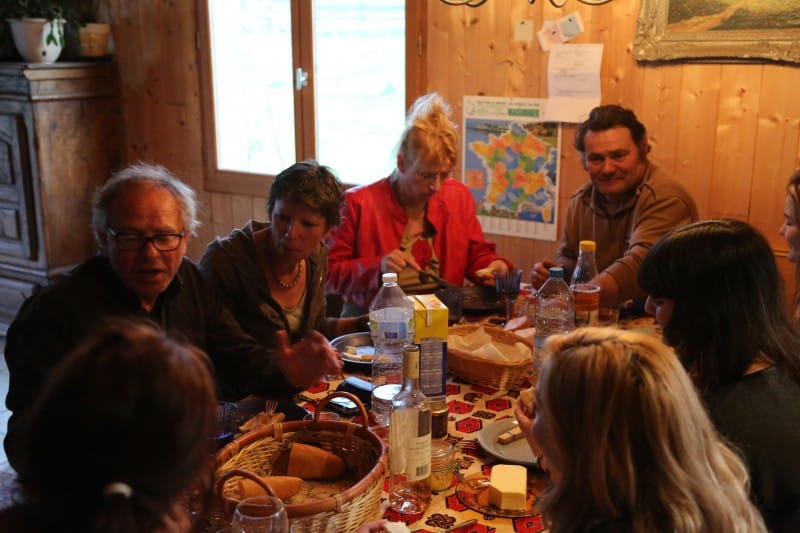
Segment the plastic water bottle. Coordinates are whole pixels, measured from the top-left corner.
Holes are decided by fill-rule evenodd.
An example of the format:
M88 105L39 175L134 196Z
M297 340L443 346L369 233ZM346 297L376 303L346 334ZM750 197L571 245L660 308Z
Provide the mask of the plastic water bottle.
M573 293L575 312L575 327L597 326L600 307L600 286L593 282L597 274L597 270L595 258L596 242L588 240L582 240L579 244L579 254L575 269L569 286Z
M541 287L538 292L535 313L535 342L534 367L538 371L541 364L543 346L547 337L554 334L571 332L575 328L574 320L575 312L573 295L569 287L564 280L564 272L562 267L550 267L549 272L549 278Z
M372 373L373 399L376 395L376 389L393 384L397 390L403 380L402 371L403 346L414 341L414 306L397 283L397 273L383 273L382 278L383 284L370 305L369 310L370 333L375 351L372 363ZM377 412L373 407L373 414L378 424L383 425L388 424L388 412Z

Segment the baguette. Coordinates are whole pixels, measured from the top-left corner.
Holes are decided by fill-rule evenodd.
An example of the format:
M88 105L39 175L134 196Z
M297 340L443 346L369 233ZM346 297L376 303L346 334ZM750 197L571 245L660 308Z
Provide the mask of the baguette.
M286 475L299 477L308 480L331 480L340 478L345 472L346 466L344 462L339 456L321 448L300 443L294 443L291 447Z
M278 498L285 500L292 497L300 491L302 484L302 479L298 477L286 476L261 476L260 479L266 483L275 493ZM263 495L265 490L253 480L244 478L239 481L237 485L238 493L238 499L242 500L247 497Z

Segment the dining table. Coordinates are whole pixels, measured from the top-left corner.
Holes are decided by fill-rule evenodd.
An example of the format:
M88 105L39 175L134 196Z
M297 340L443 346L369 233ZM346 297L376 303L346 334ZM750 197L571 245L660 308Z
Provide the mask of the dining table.
M453 445L457 462L457 471L448 489L434 492L430 503L424 513L413 515L400 514L390 508L388 502L388 479L384 484L381 502L381 517L394 522L404 522L413 533L474 533L505 532L534 533L546 530L546 523L533 505L522 512L498 512L496 507L483 505L475 498L470 484L471 480L487 478L494 464L521 463L527 468L529 499L532 492L533 499L545 491L548 483L547 473L539 469L531 452L529 457L518 457L519 445L527 445L524 439L518 443L515 454L506 454L495 439L497 434L515 424L514 407L521 390L531 387L533 376L527 375L513 388L504 390L470 383L448 374L446 387L447 419L447 435L441 439ZM298 404L310 412L314 412L318 401L337 389L344 378L351 375L369 379L370 365L346 363L343 377L322 382L298 395ZM651 316L621 318L616 327L635 330L660 336L660 331ZM361 423L360 415L352 420Z

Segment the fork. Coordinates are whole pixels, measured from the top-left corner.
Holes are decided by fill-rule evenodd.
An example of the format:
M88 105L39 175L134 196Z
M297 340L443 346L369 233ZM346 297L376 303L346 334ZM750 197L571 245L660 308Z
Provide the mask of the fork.
M268 399L265 403L265 407L264 411L269 415L274 415L278 405L278 400L274 399Z

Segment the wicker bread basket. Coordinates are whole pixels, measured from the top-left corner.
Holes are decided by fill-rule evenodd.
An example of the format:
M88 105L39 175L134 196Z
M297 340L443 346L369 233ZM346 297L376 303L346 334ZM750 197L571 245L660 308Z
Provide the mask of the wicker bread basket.
M388 461L387 450L382 440L368 428L368 414L360 400L354 395L344 392L334 392L319 402L314 421L298 421L274 424L247 433L230 443L217 453L216 491L222 506L223 520L229 520L238 502L236 489L237 477L269 476L270 460L286 443L292 443L298 431L304 428L311 432L322 448L335 453L345 448L352 452L363 453L371 466L367 474L348 489L331 497L300 504L285 504L292 531L312 533L325 530L332 519L335 523L337 532L354 532L363 523L380 517L380 501ZM346 397L356 403L362 415L363 425L346 422L319 421L318 416L330 399L339 396Z
M447 362L449 372L468 383L504 390L512 389L519 385L523 378L533 370L532 357L528 359L517 362L497 361L474 355L467 351L453 348L448 343ZM458 335L464 336L483 328L492 338L493 342L513 345L520 342L532 349L532 343L527 339L498 327L478 324L474 325L462 325L450 327L448 331L449 336Z

